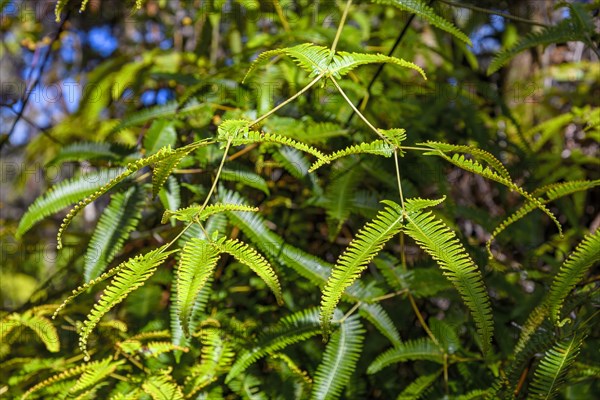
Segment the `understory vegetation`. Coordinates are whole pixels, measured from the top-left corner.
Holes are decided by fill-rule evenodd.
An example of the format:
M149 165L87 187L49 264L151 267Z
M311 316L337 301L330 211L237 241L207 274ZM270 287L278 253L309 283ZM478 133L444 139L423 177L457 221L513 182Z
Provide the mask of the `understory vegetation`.
M65 85L65 76L76 77L77 104L36 127L34 107L57 107L30 100L31 90L3 107L14 111L2 138L3 187L12 188L2 196L2 310L0 314L0 394L8 398L77 399L591 399L600 392L599 264L600 258L600 174L598 152L600 138L598 2L484 2L397 0L307 2L303 1L101 1L59 0L41 17L2 0L6 61L25 51L40 88ZM108 30L95 48L94 38L105 26ZM86 43L67 50L86 31Z

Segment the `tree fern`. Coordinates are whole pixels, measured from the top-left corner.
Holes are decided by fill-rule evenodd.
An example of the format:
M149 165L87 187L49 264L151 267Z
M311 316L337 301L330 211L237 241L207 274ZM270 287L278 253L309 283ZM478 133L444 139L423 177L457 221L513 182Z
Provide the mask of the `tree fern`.
M354 371L361 353L363 345L364 334L365 332L358 316L351 316L342 322L327 344L323 358L316 371L312 388L311 399L334 399L339 398L344 388L348 383Z
M388 206L381 210L374 220L368 223L361 229L345 251L338 259L324 288L321 303L321 323L323 328L324 336L327 337L330 329L330 323L335 309L345 289L355 281L372 260L392 237L399 233L402 227L403 217L401 207L390 201L383 201Z
M210 217L210 216L228 211L249 212L256 212L260 210L256 207L236 204L216 203L218 204L209 205L205 207L194 205L178 210L166 210L163 215L161 223L166 223L170 218L174 218L180 221L188 222L197 221L203 221Z
M225 382L227 383L237 376L259 359L269 354L274 353L290 345L307 339L320 333L318 310L314 309L303 310L290 315L284 318L271 329L267 329L259 336L256 344L251 348L243 350L237 357L226 378Z
M87 281L97 278L106 268L122 248L124 242L132 231L137 227L141 217L141 206L145 200L143 192L138 186L133 186L125 192L114 195L109 204L103 212L94 231L86 252L84 260L84 279Z
M449 33L466 44L471 45L471 41L468 37L449 21L435 13L435 12L424 0L372 0L376 3L390 5L392 5L404 11L412 13L426 20L431 24Z
M406 206L407 210L405 232L416 241L419 246L434 258L442 269L445 275L453 284L460 294L473 315L480 339L483 352L487 354L490 350L493 331L493 326L491 304L480 272L456 236L441 220L437 219L429 212L413 211L411 201L407 199Z
M196 299L199 293L212 275L219 258L219 251L205 240L197 238L193 238L186 243L181 253L176 275L177 275L177 289L176 298L179 317L184 333L189 337L189 322Z
M277 299L278 304L283 304L283 299L280 286L279 281L272 267L267 260L254 249L248 245L236 239L229 239L223 238L213 243L213 244L219 251L230 254L234 257L241 263L246 265L260 277L271 290Z
M541 399L551 399L557 396L562 385L565 381L568 372L579 353L583 342L583 336L574 333L570 338L566 338L557 342L554 346L547 351L534 372L534 378L531 384L531 390L532 398Z
M442 350L429 338L421 338L403 342L401 345L394 347L379 355L369 366L367 372L369 374L373 374L392 364L412 360L425 360L443 364L444 359Z
M581 191L587 190L600 185L600 180L594 180L592 181L576 181L562 182L548 185L535 190L531 195L539 199L540 202L545 205L559 198ZM491 244L494 239L511 225L518 221L537 208L535 204L531 202L527 202L520 208L501 222L493 231L490 237L486 243L487 252L492 258L491 248ZM538 198L543 195L547 198Z
M47 192L43 195L37 198L21 218L15 235L18 238L22 237L34 224L46 217L57 212L66 207L93 193L108 182L123 172L123 169L105 169L97 172L78 176L61 182L55 185Z
M595 44L589 43L588 32L593 32L593 27L590 20L583 21L578 19L568 18L553 26L546 27L541 31L528 34L516 44L508 49L506 49L497 54L488 67L488 76L498 70L518 53L529 48L541 45L547 45L555 43L562 43L574 41L582 41L587 42L593 46Z
M329 48L308 43L304 43L293 47L281 48L264 52L253 62L243 81L244 82L250 74L260 66L268 62L273 57L284 54L292 58L300 67L309 72L309 76L314 77L320 75L331 76L335 78L339 78L348 73L357 67L363 65L377 63L389 63L413 69L418 72L426 79L425 73L421 68L414 64L398 58L377 54L338 52L331 58Z
M173 251L165 251L164 246L144 254L134 257L123 263L123 266L106 288L98 301L88 315L81 328L79 344L87 359L90 356L87 352L87 340L90 334L102 317L116 305L121 302L132 292L143 285L148 278L153 274L156 269Z
M584 276L588 269L596 263L600 261L600 229L597 229L593 234L586 236L573 252L562 265L551 286L547 299L547 303L550 310L550 316L554 323L560 325L565 324L559 320L564 301L575 286Z

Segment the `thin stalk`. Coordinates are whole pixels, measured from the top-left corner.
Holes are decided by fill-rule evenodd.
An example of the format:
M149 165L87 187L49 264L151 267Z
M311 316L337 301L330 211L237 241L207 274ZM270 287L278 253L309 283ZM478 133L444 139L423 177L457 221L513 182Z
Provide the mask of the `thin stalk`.
M355 312L362 303L363 302L359 301L338 321L338 323L342 323Z
M338 26L335 37L330 50L330 54L328 60L328 62L332 60L332 59L335 54L337 45L347 17L350 7L352 3L352 0L348 0L344 9L340 23Z
M377 297L371 299L370 301L375 302L377 302L395 297L399 295L407 293L408 290L407 289L404 289L391 293Z
M540 26L544 27L548 27L549 25L531 20L516 16L496 10L488 9L465 3L461 3L447 0L441 0L439 1L448 5L460 8L468 9L488 14L501 16L507 19L525 23L527 24Z
M404 210L404 199L401 182L400 167L399 169L398 153L396 148L394 151L394 158L396 171L396 175L399 193L401 204L401 206Z
M274 6L284 29L286 32L290 32L290 27L288 22L283 12L280 2L277 0L274 1Z
M278 110L294 100L301 95L307 91L323 77L325 73L321 73L321 74L314 78L313 80L297 93L263 115L250 123L250 127L257 124Z

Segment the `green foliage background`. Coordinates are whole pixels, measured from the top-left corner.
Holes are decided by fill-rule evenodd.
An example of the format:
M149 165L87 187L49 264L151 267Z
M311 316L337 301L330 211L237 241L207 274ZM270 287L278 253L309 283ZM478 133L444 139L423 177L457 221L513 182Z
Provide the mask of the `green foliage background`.
M0 339L0 394L9 398L106 398L117 399L242 398L457 399L592 398L600 392L598 297L600 234L598 146L600 135L598 40L598 3L511 2L498 12L496 2L404 1L343 2L157 1L58 1L54 10L32 16L26 6L5 14L9 2L2 1L3 63L48 46L57 55L69 33L108 23L119 38L119 47L107 58L82 45L77 62L52 61L40 80L46 86L74 73L84 90L80 104L18 146L2 135L3 192ZM163 89L174 95L172 101L144 105L142 94ZM131 38L158 31L173 42L163 48L150 39ZM487 29L501 13L503 29Z

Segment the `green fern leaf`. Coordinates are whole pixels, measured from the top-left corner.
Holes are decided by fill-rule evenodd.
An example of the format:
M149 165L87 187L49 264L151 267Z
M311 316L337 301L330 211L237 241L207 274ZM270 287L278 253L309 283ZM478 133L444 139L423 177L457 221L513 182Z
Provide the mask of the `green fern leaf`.
M539 188L532 193L532 196L539 198L540 202L544 205L559 198L578 192L587 190L600 185L600 180L595 180L591 181L571 181L552 184ZM494 256L491 251L491 244L494 239L511 225L518 221L537 208L535 204L531 202L527 202L520 208L508 217L503 220L493 231L490 237L486 243L486 247L490 258ZM546 199L538 197L545 194Z
M0 320L0 342L8 344L12 341L5 338L16 328L21 327L25 327L33 331L44 344L49 352L58 352L60 349L60 342L57 330L52 323L52 321L45 317L40 313L36 313L34 308L26 311L22 314L14 313Z
M185 335L189 337L189 323L193 308L196 303L196 299L199 293L212 275L217 263L219 259L219 252L205 240L197 238L193 238L186 243L181 253L179 264L177 270L177 291L176 298L180 321Z
M383 63L394 64L403 67L412 69L416 71L427 81L427 78L423 69L413 63L394 57L386 56L382 54L351 53L345 52L337 52L330 63L327 67L327 74L337 78L347 74L359 66L368 64Z
M251 348L243 350L237 357L226 378L225 381L227 383L244 371L251 365L259 359L269 354L275 353L284 348L295 343L305 340L318 334L320 331L318 311L315 307L297 312L284 318L273 327L260 335L256 344Z
M260 210L256 207L236 204L228 204L219 203L203 207L198 205L194 205L178 210L166 210L163 215L161 223L165 223L172 217L180 221L188 222L195 221L203 221L215 214L222 213L227 211L250 212L256 212Z
M96 361L89 363L88 368L84 371L75 384L69 391L75 393L91 387L103 380L115 371L118 367L124 363L124 360L114 361L111 356L100 361Z
M268 196L270 192L268 185L265 179L261 176L253 172L245 170L240 168L236 169L231 169L223 168L220 177L222 180L234 182L238 182L246 186L254 188L263 192Z
M381 334L385 336L395 346L400 345L401 341L399 333L396 327L388 314L379 303L368 304L364 303L359 305L359 312L361 316L373 324Z
M494 57L488 68L487 74L490 75L497 71L512 58L521 51L540 45L547 45L555 43L561 43L575 41L586 41L587 37L587 32L593 31L593 26L588 26L582 27L572 19L565 19L556 25L545 28L539 32L530 33L513 46L502 51Z
M88 315L81 328L79 345L86 357L89 358L87 351L87 340L90 334L102 317L116 305L121 302L132 292L143 285L147 279L151 276L159 265L175 250L170 251L166 251L164 246L125 261L119 271L106 288L98 301Z
M355 165L349 166L344 162L333 174L322 199L322 205L325 209L327 218L328 232L329 239L333 241L350 215L353 203L353 195L363 175L362 170Z
M94 363L84 363L67 369L40 382L36 384L25 392L21 398L21 400L24 400L30 396L34 393L58 383L79 375L83 373L88 369L94 366Z
M160 375L150 375L142 385L142 389L146 394L150 395L153 400L184 400L184 396L181 389L173 380L171 376L164 374Z
M584 276L589 268L600 261L600 229L597 229L593 234L586 236L583 240L565 261L561 266L560 269L553 282L547 297L547 303L550 310L550 316L553 322L560 326L564 325L564 321L560 322L560 314L564 301L575 286Z
M326 156L326 159L321 159L312 164L308 172L313 172L325 164L340 158L353 154L372 154L387 157L391 157L394 151L393 147L381 140L377 140L369 143L363 143L351 146L333 153L333 154Z
M330 324L335 308L340 300L344 290L356 280L371 261L391 238L400 232L403 220L402 209L396 203L389 201L383 201L388 206L381 210L374 220L368 223L361 229L345 251L339 258L322 292L321 309L320 313L324 336L327 337L330 329Z
M558 394L562 385L565 381L568 372L578 355L583 342L583 337L576 334L569 338L559 341L551 348L547 351L534 372L534 378L531 384L531 389L532 398L549 399L555 398Z
M437 371L439 372L427 375L423 375L419 377L414 381L409 384L400 394L397 398L397 400L417 400L421 398L425 395L432 389L433 389L433 385L436 381L441 373L441 371Z
M356 366L362 350L365 331L357 316L351 316L343 322L332 336L326 347L323 358L316 371L314 377L311 399L335 399L339 398L344 387L348 384Z
M527 192L511 180L506 178L483 166L475 160L467 159L462 154L454 154L451 158L439 150L434 152L424 153L426 155L438 155L455 165L463 169L499 183L518 193L526 199L534 204L550 218L557 227L562 238L562 227L560 223L551 211L547 209L541 201Z
M435 13L435 12L432 8L428 6L426 2L422 0L372 0L376 3L395 6L401 10L418 15L420 17L426 20L431 24L447 32L468 45L472 45L470 39L454 25L449 21Z
M231 255L241 263L246 265L260 277L271 290L274 294L277 300L278 304L283 305L283 299L280 285L276 275L272 267L267 260L254 249L248 245L236 239L229 239L223 238L212 244L221 252L227 253Z
M141 217L141 206L145 200L143 192L138 186L133 186L125 192L116 194L103 212L94 231L84 258L84 279L87 281L97 278L106 268L118 253L121 249L125 240L128 236L137 226Z
M16 238L20 238L33 226L42 219L67 207L96 191L105 184L124 171L121 169L106 169L94 173L82 175L61 182L55 185L46 193L35 200L22 217L20 221L15 234Z
M421 338L413 340L407 341L398 346L388 350L377 357L370 365L367 370L367 374L373 374L392 364L412 360L425 360L443 364L444 359L442 350L429 338Z
M97 159L119 163L135 155L135 148L118 143L96 142L79 142L61 147L59 152L47 165L58 165L68 161L88 161Z
M445 275L453 284L460 294L473 315L481 341L482 350L486 355L490 350L493 333L493 326L491 304L482 278L481 273L456 236L441 220L435 218L431 212L413 211L410 200L406 200L406 207L407 213L406 218L407 222L404 231L439 264Z

